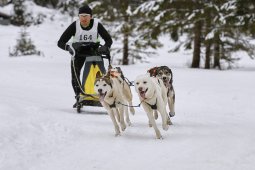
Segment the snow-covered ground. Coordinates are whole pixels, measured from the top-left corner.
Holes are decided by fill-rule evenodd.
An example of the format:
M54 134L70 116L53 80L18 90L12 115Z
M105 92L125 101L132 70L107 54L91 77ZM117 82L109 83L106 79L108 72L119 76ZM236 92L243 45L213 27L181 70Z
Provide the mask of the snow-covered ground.
M254 169L255 163L255 136L254 132L255 126L255 92L254 88L255 82L255 61L245 57L238 63L239 68L224 71L214 70L193 69L187 68L187 62L190 62L190 55L181 53L167 54L167 48L159 49L158 55L150 59L150 63L127 66L121 66L128 79L134 80L137 75L145 73L148 68L161 65L167 65L172 68L174 75L174 85L176 93L176 116L172 118L173 125L167 131L163 131L159 119L157 122L164 139L160 140L155 139L154 129L148 127L148 119L142 108L136 108L136 114L130 117L133 125L127 128L120 137L115 137L113 126L109 117L103 108L93 107L83 108L83 112L79 114L72 108L74 97L70 80L70 58L67 52L63 51L56 46L57 40L65 28L55 21L47 21L44 25L27 28L38 49L44 51L44 57L30 56L15 58L8 57L8 48L15 45L20 29L12 26L0 26L0 43L1 47L0 64L0 170L110 170L115 169L128 170L132 169L139 170L159 170L164 169L187 170L229 170ZM138 104L138 98L132 86L134 98L133 103Z

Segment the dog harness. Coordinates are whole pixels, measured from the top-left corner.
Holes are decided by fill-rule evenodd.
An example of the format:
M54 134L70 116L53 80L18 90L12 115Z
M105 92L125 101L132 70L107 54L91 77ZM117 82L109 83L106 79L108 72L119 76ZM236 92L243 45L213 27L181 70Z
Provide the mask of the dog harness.
M152 110L157 110L157 98L156 101L154 105L152 105L146 102L145 103L150 106Z
M109 105L110 108L116 108L116 106L115 102L116 104L115 99L113 103L114 104Z

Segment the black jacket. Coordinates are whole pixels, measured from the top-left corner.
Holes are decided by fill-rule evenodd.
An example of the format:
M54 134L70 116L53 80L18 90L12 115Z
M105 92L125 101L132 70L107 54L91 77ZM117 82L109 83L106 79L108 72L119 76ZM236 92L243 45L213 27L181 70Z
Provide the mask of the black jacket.
M76 31L76 21L74 21L63 33L60 38L58 42L58 47L64 50L68 50L66 44L70 39L71 37L75 35ZM104 45L110 48L112 44L112 39L108 32L106 30L101 23L98 23L98 34L104 39L105 43ZM94 19L91 19L89 26L85 28L82 27L82 29L86 30L90 30L93 27Z

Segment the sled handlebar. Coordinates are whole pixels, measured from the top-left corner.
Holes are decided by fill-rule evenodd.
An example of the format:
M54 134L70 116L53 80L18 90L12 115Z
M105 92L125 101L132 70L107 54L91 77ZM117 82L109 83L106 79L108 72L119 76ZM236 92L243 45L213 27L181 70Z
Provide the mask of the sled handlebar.
M72 59L73 61L77 52L78 48L85 47L91 47L95 46L93 47L99 46L97 47L101 47L104 45L100 45L102 44L92 42L88 43L81 43L78 42L74 43L69 43L69 47L71 48L72 52ZM109 65L111 64L111 58L110 51L108 54L104 54L99 52L97 52L99 56L103 58L108 59Z

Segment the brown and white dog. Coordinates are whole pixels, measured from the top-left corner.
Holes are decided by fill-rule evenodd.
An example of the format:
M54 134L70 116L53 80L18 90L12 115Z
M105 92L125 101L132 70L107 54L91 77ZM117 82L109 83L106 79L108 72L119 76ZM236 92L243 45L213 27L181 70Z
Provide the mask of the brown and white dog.
M116 67L114 68L110 65L109 64L108 73L110 75L110 79L111 79L113 84L113 88L115 88L115 90L119 92L119 93L122 97L124 101L124 103L122 104L128 105L125 107L124 111L125 110L126 117L128 118L129 113L128 112L128 107L129 105L129 110L134 116L135 112L135 109L134 111L132 100L133 98L132 93L130 87L128 83L125 79L124 75L120 67Z
M154 67L148 70L148 73L149 71L151 77L156 77L162 80L164 84L167 89L168 106L170 111L169 114L170 117L173 117L175 114L175 93L173 85L173 75L172 71L169 67L165 66L162 66L158 67Z
M154 128L156 135L158 139L162 138L161 134L158 128L157 127L155 119L153 115L156 111L160 112L162 120L162 126L164 130L168 130L169 126L167 125L171 124L170 118L166 110L167 96L166 89L163 83L160 79L153 77L148 76L150 75L140 75L135 79L134 83L136 92L137 92L142 105L144 109L147 114L149 121L149 126Z
M94 88L95 92L99 95L99 99L102 105L107 111L113 123L115 130L115 136L119 136L121 132L120 133L120 127L121 127L122 132L123 131L126 129L126 125L124 119L124 106L118 103L122 103L124 102L121 95L120 95L118 91L115 90L115 88L113 88L113 85L109 75L103 76L102 77L99 71L96 75L96 79L95 81ZM128 124L130 124L130 122L129 118L127 119L126 119ZM120 124L120 126L119 128L119 124Z

